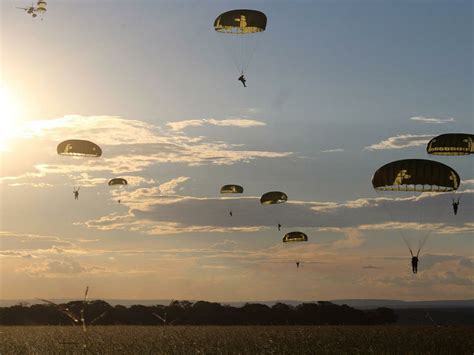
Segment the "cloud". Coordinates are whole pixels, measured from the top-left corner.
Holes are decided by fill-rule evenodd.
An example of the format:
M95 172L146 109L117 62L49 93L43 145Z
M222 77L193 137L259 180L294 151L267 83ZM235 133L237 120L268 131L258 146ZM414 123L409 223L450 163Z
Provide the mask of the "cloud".
M30 258L34 258L34 256L28 252L24 251L8 250L0 250L0 257L16 257L29 259Z
M202 136L190 136L178 131L176 127L189 125L188 121L176 122L172 129L165 129L142 121L125 119L115 116L88 116L71 115L55 119L32 121L23 126L16 138L23 139L22 150L36 155L41 149L41 157L48 161L34 163L34 171L12 176L1 177L0 181L16 184L44 183L45 176L54 174L70 176L74 175L79 182L93 187L104 182L98 175L110 174L117 175L136 173L160 164L184 164L189 166L212 165L230 165L249 162L256 159L267 158L283 158L291 156L292 152L281 152L246 150L240 145L212 140ZM102 146L103 156L98 159L58 156L55 150L60 141L71 138L90 140ZM204 123L221 126L244 127L265 126L263 122L244 119L230 119L224 120L206 119L198 124Z
M116 116L106 116L108 115L93 116L67 115L63 117L54 119L30 121L24 125L18 133L18 137L23 138L44 138L54 141L58 143L66 139L81 139L92 140L101 146L104 145L147 144L168 143L168 138L161 136L159 127L150 124L142 121L126 119Z
M173 131L181 131L188 127L199 127L205 125L205 124L217 126L232 127L242 128L246 128L262 126L266 126L266 123L260 121L248 119L238 118L231 118L222 120L210 119L199 119L178 121L172 122L168 122L167 125Z
M323 153L329 153L338 152L342 152L345 150L341 148L334 148L336 149L331 149L320 151Z
M431 135L418 135L406 134L404 135L400 135L388 138L378 143L365 147L364 150L379 150L400 149L410 147L415 147L424 145L428 143L433 136Z
M347 201L343 203L325 202L290 201L275 208L266 208L260 205L258 197L245 197L230 199L194 197L175 195L163 195L158 187L138 189L122 196L122 204L130 209L126 215L113 214L96 219L80 223L92 228L103 230L130 230L152 235L198 232L253 232L276 228L276 223L281 222L285 228L312 228L318 232L337 233L344 233L347 238L335 243L334 248L356 247L364 243L364 238L349 228L354 228L361 232L381 230L394 231L412 230L422 233L453 234L469 234L473 228L471 220L474 193L464 191L463 196L463 211L456 216L455 225L450 212L450 197L445 194L434 194L391 199L387 197L365 198ZM233 218L228 218L228 212L231 208L234 214ZM444 206L445 214L440 213L440 206Z
M411 117L410 120L426 123L435 124L442 124L457 121L453 118L445 118L447 119L440 118L436 118L420 116L414 116L416 117Z
M336 249L351 248L355 248L359 247L365 243L365 239L362 234L359 230L353 228L349 228L344 231L345 235L345 237L346 238L335 241L332 245L332 247Z
M0 243L2 247L2 250L28 251L40 250L56 248L68 248L73 247L76 245L69 240L55 236L10 232L12 231L0 231Z
M423 270L427 270L438 264L441 264L446 262L455 260L456 262L464 258L462 256L452 255L442 255L424 254L420 260L420 266Z
M224 241L213 244L210 248L212 249L221 250L227 250L227 251L231 250L235 250L238 244L238 243L232 240L225 239Z
M94 267L86 267L82 265L77 261L73 259L69 258L62 258L64 259L51 260L47 260L43 262L34 264L26 267L21 270L33 276L48 277L55 277L59 276L64 277L74 277L74 275L90 272L103 270L102 268Z
M464 223L463 225L451 226L445 226L437 231L437 233L442 234L473 234L474 232L474 223Z
M399 288L403 288L414 289L412 288L422 289L426 292L426 287L432 288L441 285L446 288L448 285L455 286L465 286L472 287L473 283L472 277L465 275L459 275L450 270L448 271L436 272L424 271L419 269L417 277L415 278L410 275L404 276L388 276L380 278L379 280L382 285L393 286Z
M167 182L161 184L158 188L161 194L166 195L168 195L175 194L178 187L180 185L189 180L190 178L185 176L181 176L173 179Z
M5 181L14 181L26 179L37 178L41 178L45 176L46 174L42 172L38 172L36 173L27 173L16 176L8 176L0 177L0 184L4 182ZM23 183L12 183L14 184L8 184L10 185L19 186ZM24 183L22 184L26 184L28 183Z

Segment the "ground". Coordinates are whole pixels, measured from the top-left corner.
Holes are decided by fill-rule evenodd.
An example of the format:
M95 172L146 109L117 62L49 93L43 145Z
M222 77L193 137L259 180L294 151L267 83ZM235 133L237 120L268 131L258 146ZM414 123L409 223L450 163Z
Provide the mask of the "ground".
M474 327L398 326L166 326L89 326L85 334L81 326L5 326L0 328L0 354L86 353L103 354L243 354L317 354L325 353L342 354L472 354L474 349Z

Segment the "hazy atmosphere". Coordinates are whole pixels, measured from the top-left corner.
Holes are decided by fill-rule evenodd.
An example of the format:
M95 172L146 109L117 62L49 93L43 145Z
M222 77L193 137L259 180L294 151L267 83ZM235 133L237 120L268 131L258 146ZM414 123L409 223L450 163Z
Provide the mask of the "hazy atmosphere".
M15 8L30 5L28 1L0 0L0 56L0 299L81 298L87 285L92 299L178 299L219 301L318 300L349 298L380 298L410 300L473 299L474 170L472 156L431 156L425 152L429 139L446 132L473 134L473 5L471 1L263 1L49 1L43 21ZM390 161L415 158L440 161L458 172L462 182L455 194L376 193L371 183L375 170ZM259 37L245 74L247 88L242 87L227 44L212 27L217 15L233 8L264 10L269 22ZM56 151L58 143L70 139L90 140L103 148L100 158L61 156ZM406 240L416 243L426 238L417 274L412 273ZM260 205L260 196L269 191L285 191L289 201L276 205ZM284 234L299 230L309 237L305 243L282 243ZM220 188L229 183L245 187L242 195L221 195ZM106 183L115 177L126 178L128 186L112 187ZM461 197L458 215L452 214L451 197ZM81 189L78 200L74 200L73 187Z

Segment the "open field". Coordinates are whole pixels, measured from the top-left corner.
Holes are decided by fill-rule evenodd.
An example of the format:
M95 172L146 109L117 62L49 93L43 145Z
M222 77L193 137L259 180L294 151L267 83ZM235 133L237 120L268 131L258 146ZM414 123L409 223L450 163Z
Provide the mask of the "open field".
M436 353L443 354L472 354L474 347L474 327L447 327L353 326L176 326L169 327L157 326L90 326L85 334L80 326L24 326L22 327L0 327L0 354L61 353L132 354L206 353L211 354L312 354L316 353L385 354L399 353L404 354Z

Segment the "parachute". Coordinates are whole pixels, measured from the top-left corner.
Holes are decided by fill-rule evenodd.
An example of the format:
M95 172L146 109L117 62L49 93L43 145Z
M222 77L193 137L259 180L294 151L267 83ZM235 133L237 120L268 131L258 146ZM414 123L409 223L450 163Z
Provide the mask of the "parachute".
M227 51L231 53L233 61L240 73L245 71L257 46L257 41L260 36L259 33L264 32L266 28L267 18L264 13L256 10L244 9L236 9L221 14L214 20L214 29L221 37L226 46Z
M268 192L261 196L260 201L260 203L265 205L272 204L278 204L286 202L288 199L288 197L285 193L277 191L270 191L272 192Z
M230 184L229 185L225 185L221 187L220 192L222 194L242 194L244 190L242 186L238 185ZM232 218L233 214L232 210L235 204L231 202L229 208L230 206L229 214Z
M232 185L225 185L221 187L220 192L222 194L239 194L243 193L243 189L244 190L242 186L236 185L230 184Z
M455 192L460 184L460 178L457 172L448 166L436 161L417 159L406 159L392 162L380 167L375 173L372 179L372 185L375 190L382 193L387 198L378 200L381 206L386 208L393 222L400 222L399 232L410 251L414 254L413 237L407 233L407 223L418 223L421 227L416 231L418 243L418 253L424 245L432 230L422 227L426 224L435 223L450 204L448 201L442 201L443 193ZM438 196L439 203L434 204L432 198Z
M283 192L277 191L270 191L272 192L268 192L261 196L260 201L261 205L274 205L281 204L287 201L288 200L288 196ZM274 217L274 222L277 226L279 232L280 231L282 226L280 221L281 215L279 217L277 216Z
M109 186L120 185L128 185L128 183L126 179L122 178L112 178L108 183Z
M291 242L299 242L308 241L308 238L306 234L302 232L297 231L286 233L282 240L284 243Z
M456 133L458 134L451 133L440 135L430 140L428 144L426 149L428 154L437 155L446 155L451 156L466 155L474 153L474 135L470 134Z
M109 180L108 184L112 189L117 188L121 191L111 191L112 195L118 198L117 202L120 204L122 200L122 199L125 195L125 192L122 190L125 189L128 184L127 180L123 178L114 178L110 180Z
M37 10L40 14L45 12L47 11L46 6L47 5L46 1L40 0L37 3Z
M96 144L92 142L85 140L67 140L60 143L57 147L57 153L60 155L74 156L91 157L99 157L102 155L102 151L100 147Z

